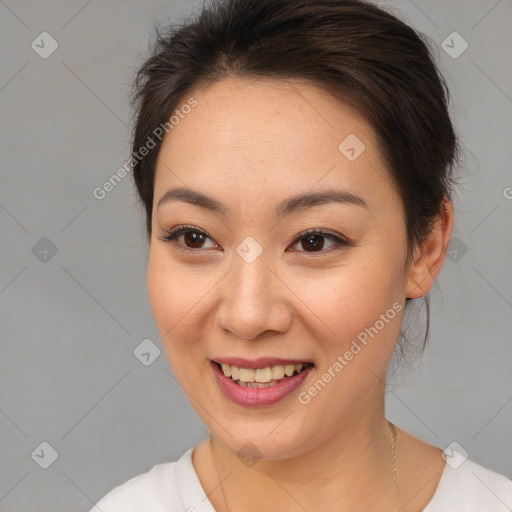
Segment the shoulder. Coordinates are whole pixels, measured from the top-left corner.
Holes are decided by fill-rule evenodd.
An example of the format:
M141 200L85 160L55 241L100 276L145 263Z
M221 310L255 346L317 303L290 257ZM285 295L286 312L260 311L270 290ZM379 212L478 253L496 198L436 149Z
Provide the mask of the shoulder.
M139 512L143 510L147 512L164 512L178 510L182 510L182 506L176 468L180 462L190 456L191 449L176 462L172 462L155 465L148 471L134 477L113 489L98 502L89 512Z
M432 500L424 510L424 512L444 512L448 510L456 510L462 512L480 512L484 510L488 512L509 512L512 508L512 480L477 463L470 460L451 460L447 463L440 481Z

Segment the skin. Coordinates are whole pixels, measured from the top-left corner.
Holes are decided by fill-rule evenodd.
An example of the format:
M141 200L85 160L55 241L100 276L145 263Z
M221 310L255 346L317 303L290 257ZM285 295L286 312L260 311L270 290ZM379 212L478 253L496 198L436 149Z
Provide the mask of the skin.
M439 450L397 428L398 497L393 481L391 447L384 411L384 388L387 365L399 335L403 309L306 405L299 403L297 393L308 389L350 346L353 339L395 304L405 305L405 299L426 295L443 264L454 217L449 199L433 230L408 265L404 213L400 196L381 157L373 129L354 108L315 85L303 81L230 77L190 93L199 103L163 140L156 168L148 274L148 296L166 354L176 377L213 439L213 452L207 439L193 450L193 465L214 509L249 512L265 510L310 511L389 510L420 511L433 496L444 466ZM298 391L276 405L250 409L233 403L218 389L209 361L223 355L253 359L266 356L313 361L315 368ZM322 204L278 219L272 211L281 200L307 192L317 192L330 188L346 190L364 198L369 208L339 203ZM156 206L167 190L177 187L189 188L211 196L231 211L230 218L179 200ZM349 245L336 247L328 237L320 238L325 248L315 251L303 239L292 243L296 236L309 228L319 228L351 241ZM189 236L170 242L159 239L170 229L184 223L210 233L201 246L192 244ZM355 161L349 161L337 148L349 134L355 134L367 147ZM264 250L250 265L236 253L237 246L250 235ZM235 454L251 442L259 462L248 468Z

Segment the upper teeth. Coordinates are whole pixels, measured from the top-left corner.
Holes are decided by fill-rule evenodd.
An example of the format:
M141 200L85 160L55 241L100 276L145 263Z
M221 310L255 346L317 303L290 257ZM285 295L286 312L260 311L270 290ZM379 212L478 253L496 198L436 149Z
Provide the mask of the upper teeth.
M242 368L225 364L221 364L222 371L226 377L230 377L235 381L239 380L243 382L251 382L266 383L284 378L285 375L289 377L295 373L299 373L305 365L303 364L278 365L274 366L256 369Z

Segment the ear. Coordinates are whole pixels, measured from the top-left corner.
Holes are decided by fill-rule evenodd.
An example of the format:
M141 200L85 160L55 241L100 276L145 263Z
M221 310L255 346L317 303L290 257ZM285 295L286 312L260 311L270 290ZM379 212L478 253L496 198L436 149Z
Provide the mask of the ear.
M446 253L451 236L453 225L453 208L451 202L448 197L445 197L443 204L441 213L437 216L431 231L420 247L416 248L413 260L409 269L406 283L405 294L406 298L418 298L424 296L430 289L444 262Z

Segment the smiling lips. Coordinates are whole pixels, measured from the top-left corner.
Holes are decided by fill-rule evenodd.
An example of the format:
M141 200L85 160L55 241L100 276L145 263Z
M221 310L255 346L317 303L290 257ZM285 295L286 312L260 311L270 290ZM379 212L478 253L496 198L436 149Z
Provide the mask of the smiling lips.
M236 366L232 366L222 363L221 368L225 376L230 378L239 385L246 387L251 387L266 388L278 384L283 378L291 377L295 374L299 374L305 365L301 363L295 364L268 366L264 368L243 368Z
M263 359L252 361L237 359L224 359L211 362L214 375L220 388L227 397L237 404L250 407L272 405L283 399L295 390L304 380L314 367L313 363L305 362L285 361L273 359Z

